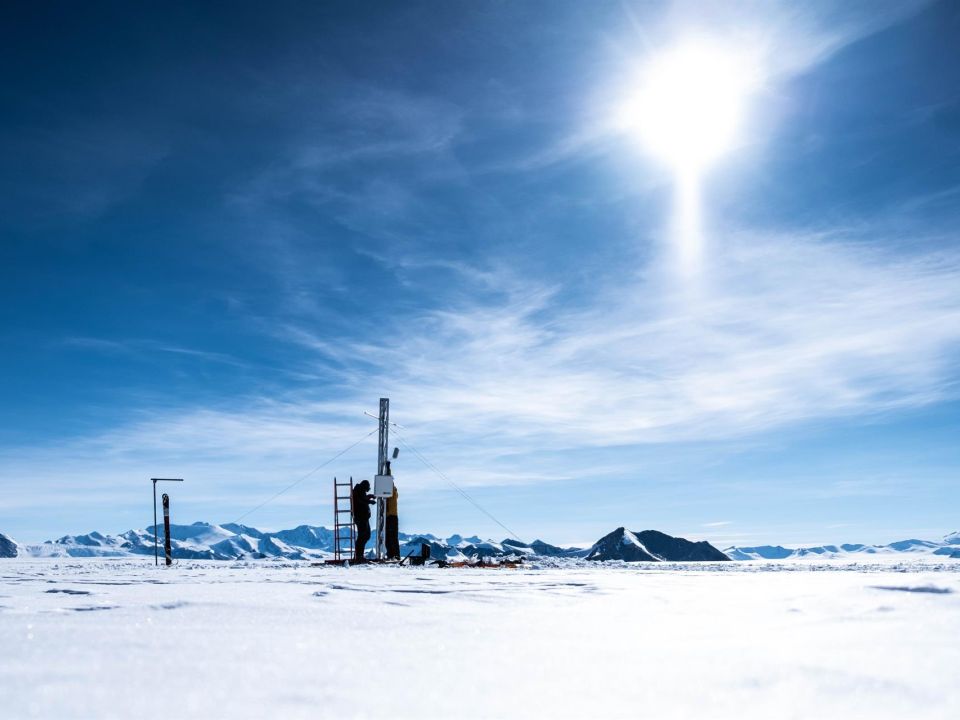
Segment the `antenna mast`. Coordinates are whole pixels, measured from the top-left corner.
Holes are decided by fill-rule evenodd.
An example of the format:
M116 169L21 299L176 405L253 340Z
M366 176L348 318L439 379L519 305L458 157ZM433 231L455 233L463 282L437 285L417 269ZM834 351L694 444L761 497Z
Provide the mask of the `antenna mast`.
M389 450L388 430L389 424L389 398L380 398L379 419L379 434L377 475L386 475ZM385 540L386 508L386 499L377 497L377 506L376 547L376 559L381 559L386 555Z

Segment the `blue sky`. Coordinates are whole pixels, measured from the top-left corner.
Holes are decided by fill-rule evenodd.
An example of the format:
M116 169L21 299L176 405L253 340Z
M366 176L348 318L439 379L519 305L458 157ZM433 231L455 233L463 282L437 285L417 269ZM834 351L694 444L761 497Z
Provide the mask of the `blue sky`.
M27 542L95 529L118 532L150 522L150 476L183 476L174 496L175 520L232 521L373 429L378 397L389 396L404 438L523 538L586 543L622 524L726 543L887 542L909 536L936 537L960 527L960 396L960 7L950 2L652 3L532 2L117 4L7 3L0 12L0 398L0 531ZM666 269L672 195L671 175L609 120L645 59L693 32L756 50L758 78L736 146L703 177L703 275L695 294ZM401 529L505 535L403 446L395 469L402 496ZM330 523L331 475L368 477L376 467L374 436L243 521L268 528Z

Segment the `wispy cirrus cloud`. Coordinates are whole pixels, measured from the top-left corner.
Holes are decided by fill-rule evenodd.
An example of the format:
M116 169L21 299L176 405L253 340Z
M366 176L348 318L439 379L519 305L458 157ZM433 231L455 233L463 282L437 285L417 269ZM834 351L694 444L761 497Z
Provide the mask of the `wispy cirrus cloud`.
M571 475L535 469L535 453L627 445L709 441L751 436L791 424L921 406L956 396L955 358L960 345L960 258L954 253L901 256L824 235L741 236L729 238L723 253L715 256L707 290L695 299L665 287L657 277L604 286L590 301L575 305L557 302L557 289L499 272L500 299L469 301L390 320L401 332L359 340L319 336L302 327L287 327L282 336L342 372L329 375L337 384L269 399L248 398L233 409L201 409L155 414L83 443L77 451L100 457L216 463L223 473L282 467L288 471L364 432L370 421L361 415L380 396L391 396L405 439L435 454L446 469L468 484L562 479Z
M250 367L249 364L229 354L194 348L179 346L148 339L128 339L118 340L93 337L77 336L64 339L62 344L69 347L99 352L127 354L154 354L161 353L186 356L210 362L231 365L238 367Z
M444 163L438 162L463 133L463 109L439 99L370 85L351 85L347 89L336 84L321 97L323 113L306 111L304 120L286 138L283 149L273 163L231 193L230 199L233 204L261 208L266 204L298 197L308 202L327 207L362 197L367 190L384 192L394 163L401 163L408 172L410 162L432 156L433 164L418 164L415 170L418 177L437 173ZM367 212L380 213L392 206L387 196L385 202L367 203ZM351 169L356 176L356 182L350 183Z
M932 0L855 0L840 3L824 0L799 4L788 2L766 2L762 0L751 0L734 4L717 0L677 0L663 19L663 26L674 31L708 32L729 37L737 42L754 44L762 47L766 73L775 76L786 76L798 74L827 59L845 47L906 19L931 4Z
M508 436L543 435L591 444L670 441L736 435L798 420L933 402L955 391L949 363L960 341L960 258L953 252L906 254L879 249L884 243L824 232L801 234L737 233L716 242L704 293L693 299L656 272L628 273L599 279L594 295L579 304L558 300L560 287L517 276L503 265L480 269L458 262L442 265L445 270L461 274L466 284L436 307L391 318L389 340L374 333L359 339L318 334L292 322L273 329L277 337L346 368L338 398L323 401L342 407L370 394L371 385L391 389L419 424L445 423L456 417L463 427L495 421ZM125 343L78 337L70 342L92 348L188 353L218 362L235 362L231 356L137 340ZM436 271L437 263L414 260L390 264L412 284Z
M325 356L354 359L368 368L370 378L386 379L399 401L423 424L441 426L456 419L458 427L499 436L501 440L542 438L565 444L602 445L720 438L759 431L791 422L925 404L949 396L956 390L949 363L960 339L960 265L955 254L896 257L865 245L818 236L763 237L745 234L733 238L716 258L706 294L693 300L653 281L605 288L587 305L571 307L554 303L554 288L504 277L504 302L437 310L403 321L403 327L419 329L394 338L384 347L375 342L330 346L304 332L290 338Z

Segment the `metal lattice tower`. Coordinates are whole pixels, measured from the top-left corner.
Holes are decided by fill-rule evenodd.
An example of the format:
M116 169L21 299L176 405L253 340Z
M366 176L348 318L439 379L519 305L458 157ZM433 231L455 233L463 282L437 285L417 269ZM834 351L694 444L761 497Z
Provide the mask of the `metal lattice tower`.
M377 475L385 475L389 454L388 428L389 424L389 398L380 398L378 459ZM386 509L386 500L382 498L377 498L376 558L381 559L386 556L385 539Z

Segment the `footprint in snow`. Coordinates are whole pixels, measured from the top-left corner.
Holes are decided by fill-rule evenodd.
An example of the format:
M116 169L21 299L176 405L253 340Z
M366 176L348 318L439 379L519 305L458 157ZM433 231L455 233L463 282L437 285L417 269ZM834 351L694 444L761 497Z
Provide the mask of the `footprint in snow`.
M949 588L943 588L930 585L924 586L870 586L874 589L905 592L918 593L945 594L949 594L954 591Z
M191 604L186 601L174 601L170 602L152 605L150 607L155 610L171 610L186 607Z
M86 606L82 607L70 608L70 609L76 612L83 612L96 611L117 609L120 606Z

